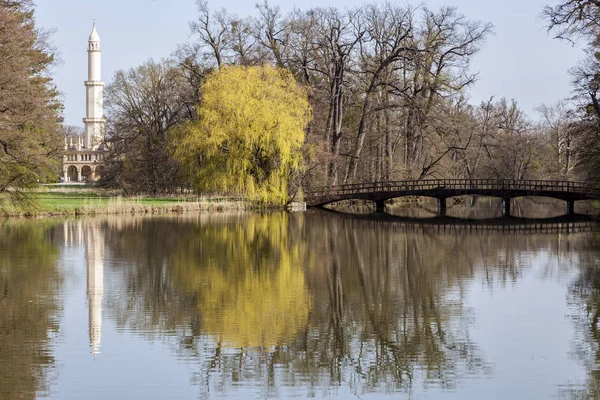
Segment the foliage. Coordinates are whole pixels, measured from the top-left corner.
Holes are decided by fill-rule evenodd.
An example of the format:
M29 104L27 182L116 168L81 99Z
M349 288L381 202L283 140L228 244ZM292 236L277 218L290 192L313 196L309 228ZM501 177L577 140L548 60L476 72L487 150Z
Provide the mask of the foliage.
M147 160L157 158L158 179L164 180L163 169L171 186L192 186L201 191L234 193L274 203L284 203L289 191L356 181L439 178L468 178L477 177L559 179L598 176L585 169L586 159L599 159L588 144L597 138L597 118L587 110L599 115L597 58L592 57L574 74L581 124L575 124L573 113L540 108L542 124L536 124L513 102L503 99L478 105L468 104L469 90L476 82L479 74L471 69L472 61L494 29L491 23L469 19L452 6L435 9L390 3L372 3L348 9L318 7L286 13L266 2L258 4L256 17L241 17L222 9L212 13L206 0L197 0L198 15L190 24L192 40L178 46L172 66L179 71L181 86L175 103L182 106L181 118L175 122L177 135L165 134L175 151L170 155L141 156L139 149L133 157L118 155L110 161L122 171L121 187L147 192L153 185L138 185L136 179L150 180ZM275 141L260 132L268 130L255 120L254 112L244 98L254 90L252 80L235 77L234 90L206 94L221 77L274 67L286 69L303 88L311 108L311 119L301 123L304 144L292 159L283 162ZM597 3L574 0L545 10L553 29L568 28L557 36L570 38L585 37L591 45L595 44ZM124 113L122 121L135 126L138 122L136 113ZM152 96L138 96L139 105L151 110ZM242 121L248 117L259 125L248 128ZM246 112L232 111L238 106ZM283 135L295 141L295 135ZM156 141L159 150L164 141Z
M211 14L205 1L198 1L199 11L198 20L191 23L193 41L181 47L178 57L186 70L218 68L226 64L249 65L274 65L287 68L300 83L309 87L309 100L315 113L307 129L306 140L312 150L304 156L309 167L302 181L304 187L353 181L430 176L438 172L440 162L453 156L453 148L465 146L469 138L469 130L461 126L460 135L445 133L440 110L451 108L455 100L463 96L467 88L476 80L477 74L469 71L470 62L492 30L491 24L468 20L453 7L444 7L437 11L400 6L393 4L369 4L346 10L327 8L298 9L286 15L266 2L257 6L259 13L257 18L240 18L223 10Z
M29 1L0 1L0 192L9 192L14 197L18 197L22 189L32 188L39 181L55 181L58 176L57 171L62 148L62 138L60 132L60 117L61 105L49 74L49 69L54 61L54 55L47 41L47 34L35 27L33 8Z
M189 122L182 126L174 143L174 156L185 166L195 187L201 190L241 194L263 202L283 204L288 200L288 182L290 175L302 168L301 148L304 142L304 133L310 118L310 108L305 90L299 86L288 71L271 67L237 67L229 66L212 73L202 88L202 100L197 110L199 120Z
M47 378L52 375L55 362L51 349L53 340L59 329L60 302L59 298L60 278L57 266L58 248L53 242L51 236L55 222L49 221L7 221L0 223L0 389L0 398L13 399L33 399L48 389L49 383Z

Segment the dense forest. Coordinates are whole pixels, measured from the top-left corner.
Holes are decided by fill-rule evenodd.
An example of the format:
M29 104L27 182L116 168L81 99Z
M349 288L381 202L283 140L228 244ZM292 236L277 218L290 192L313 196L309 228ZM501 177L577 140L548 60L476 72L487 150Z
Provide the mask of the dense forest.
M271 65L290 70L298 83L308 89L313 118L305 132L305 170L300 179L304 188L361 181L438 178L579 179L595 180L595 147L600 109L596 101L597 79L594 75L600 64L595 56L595 13L600 13L600 7L585 2L574 2L541 10L547 21L549 31L559 37L573 39L583 36L590 39L590 59L573 68L574 98L558 99L553 105L539 105L537 121L526 115L515 100L493 98L476 105L469 103L469 90L477 81L478 73L470 68L471 61L494 30L490 23L470 20L453 7L444 7L438 10L387 3L370 3L355 9L315 8L284 13L267 2L257 5L257 16L241 18L224 10L211 11L206 1L198 0L198 16L190 24L191 40L178 46L171 59L155 61L118 73L107 91L110 140L114 150L110 181L135 191L163 192L187 186L189 179L168 152L173 129L186 120L197 118L196 107L202 100L202 84L211 72L230 65L250 66ZM587 13L577 13L577 3Z
M123 189L128 193L168 193L193 186L192 172L174 157L181 138L181 126L197 119L203 100L203 86L210 74L232 66L266 66L286 69L307 94L312 117L304 132L302 172L289 175L289 191L353 182L382 180L446 178L569 179L600 183L600 145L596 139L600 132L600 76L599 2L571 0L540 10L551 38L587 44L585 58L571 69L573 96L540 106L534 116L527 116L514 99L492 98L479 104L471 104L468 91L477 84L478 72L471 69L472 60L494 30L489 22L470 20L454 7L431 8L376 2L350 9L328 8L295 9L287 13L267 2L256 5L256 15L241 17L224 10L213 11L205 0L197 0L198 15L190 23L190 41L174 46L173 56L117 72L106 89L107 141L111 151L103 184ZM0 51L14 53L15 57L1 57L2 79L10 84L0 87L0 191L46 180L58 161L60 144L56 134L61 118L61 106L48 71L54 58L46 33L35 27L31 0L0 1L0 36L7 41ZM198 157L199 169L205 159Z

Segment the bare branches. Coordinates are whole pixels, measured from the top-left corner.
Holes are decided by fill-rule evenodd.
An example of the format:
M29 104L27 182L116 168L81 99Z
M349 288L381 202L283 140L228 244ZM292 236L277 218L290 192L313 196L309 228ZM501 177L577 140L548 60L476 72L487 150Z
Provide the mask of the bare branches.
M596 0L568 0L560 4L553 6L546 6L541 14L548 22L547 30L555 32L555 38L567 40L573 43L580 38L586 38L592 44L597 45L600 31L600 1Z
M206 0L196 0L199 14L197 20L190 23L190 30L196 34L201 42L211 49L216 63L219 68L224 64L224 52L227 50L231 43L228 33L228 29L232 22L232 17L228 15L224 9L216 13L211 14Z
M269 64L288 69L293 73L298 83L307 87L314 117L306 132L309 149L304 153L312 166L303 182L314 180L321 184L366 179L417 178L426 175L443 173L457 177L491 173L511 176L529 173L538 143L531 140L530 127L518 125L526 119L507 105L508 112L503 120L498 113L502 106L496 103L487 114L467 104L468 89L478 78L478 71L471 71L471 61L493 32L492 24L468 19L451 6L429 11L426 7L411 8L389 3L374 3L344 11L334 8L313 8L305 11L296 9L286 14L266 1L257 4L257 17L243 19L226 13L210 13L204 2L199 7L200 17L194 26L197 40L189 45L187 57L178 56L186 75L202 77L212 68L227 64L244 65ZM513 140L531 151L517 154L511 161L504 156L497 135Z
M178 168L170 156L168 146L175 127L188 119L186 98L188 98L186 82L181 70L170 61L155 62L150 61L134 69L117 72L111 85L106 88L106 106L109 123L107 128L111 150L109 166L106 172L105 184L124 186L133 191L157 193L171 190L179 185Z

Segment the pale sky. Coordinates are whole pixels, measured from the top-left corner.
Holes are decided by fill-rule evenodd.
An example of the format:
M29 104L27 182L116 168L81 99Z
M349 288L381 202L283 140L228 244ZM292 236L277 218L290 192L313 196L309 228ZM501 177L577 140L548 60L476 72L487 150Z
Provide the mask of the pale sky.
M94 18L102 41L103 57L103 80L109 84L116 70L134 67L151 58L158 59L171 56L177 44L187 40L189 36L188 24L197 14L194 0L37 0L37 23L42 27L55 30L51 40L60 53L62 62L53 69L56 84L64 97L66 124L81 126L85 111L85 88L83 83L87 78L87 42ZM538 18L547 0L429 0L421 2L407 2L413 5L423 4L433 10L446 5L454 6L470 19L494 23L495 35L490 37L480 53L474 59L471 70L480 72L480 80L470 89L471 103L476 104L492 96L514 98L532 118L537 118L534 109L543 103L552 104L562 98L570 96L569 71L583 56L582 50L550 37L544 27L545 22ZM289 10L295 6L302 9L318 6L350 7L366 3L361 0L300 1L284 0L270 0L269 4ZM254 0L208 0L212 9L223 7L240 16L255 15Z

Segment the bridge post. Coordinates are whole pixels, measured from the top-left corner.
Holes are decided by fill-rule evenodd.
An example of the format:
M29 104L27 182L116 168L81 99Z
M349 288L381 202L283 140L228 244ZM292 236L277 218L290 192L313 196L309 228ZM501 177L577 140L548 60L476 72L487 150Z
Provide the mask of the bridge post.
M571 216L575 215L575 201L573 200L568 200L566 201L567 205L567 209L566 210L568 215Z
M385 211L385 201L383 200L376 200L378 201L374 201L374 212L377 213L384 213Z
M446 202L446 198L441 198L437 199L437 212L438 216L446 216L447 206Z
M502 201L502 215L505 216L510 216L511 212L511 198L503 198Z

